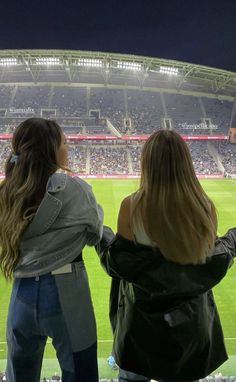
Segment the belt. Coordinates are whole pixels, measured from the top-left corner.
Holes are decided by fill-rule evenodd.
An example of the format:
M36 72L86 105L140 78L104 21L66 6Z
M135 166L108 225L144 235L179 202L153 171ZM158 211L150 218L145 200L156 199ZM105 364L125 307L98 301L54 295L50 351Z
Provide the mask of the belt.
M50 272L50 274L55 275L59 274L72 273L73 271L73 264L79 262L83 260L82 255L82 251L76 258L69 263Z
M73 270L72 265L70 262L69 264L67 264L59 268L55 269L55 270L50 272L51 275L63 274L68 273L72 273Z
M72 273L73 271L73 264L75 264L79 262L83 261L82 255L82 251L76 258L69 263L62 266L52 271L47 273L46 275L36 276L34 277L37 282L39 279L39 277L43 277L47 275L54 275L61 274Z

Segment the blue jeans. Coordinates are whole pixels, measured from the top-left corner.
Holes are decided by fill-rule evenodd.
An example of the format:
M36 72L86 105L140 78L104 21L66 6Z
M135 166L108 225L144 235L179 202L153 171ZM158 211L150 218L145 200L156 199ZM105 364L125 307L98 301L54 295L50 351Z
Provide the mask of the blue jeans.
M82 262L73 264L73 273L54 275L49 274L35 278L16 279L14 282L8 316L7 333L8 349L7 372L7 380L11 382L39 382L40 378L43 355L47 339L51 337L61 369L63 382L98 382L97 350L96 327L90 295L86 271Z

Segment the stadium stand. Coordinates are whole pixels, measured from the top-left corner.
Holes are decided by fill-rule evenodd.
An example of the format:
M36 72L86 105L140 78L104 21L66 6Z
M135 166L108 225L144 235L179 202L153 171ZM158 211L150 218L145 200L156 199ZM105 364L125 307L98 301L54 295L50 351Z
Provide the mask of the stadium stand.
M139 173L140 171L140 159L141 155L142 145L138 144L130 144L128 147L128 149L130 153L131 156L132 170L133 173Z
M151 134L155 130L161 126L161 119L164 115L161 102L160 93L153 93L142 91L137 91L129 90L127 94L128 117L131 117L133 131L137 134Z
M69 145L69 165L68 167L75 173L86 174L87 156L87 146L77 145Z
M185 95L180 93L173 94L159 91L145 91L141 89L132 90L123 88L113 89L102 87L95 87L87 85L82 87L70 86L57 86L52 83L47 85L0 85L0 133L13 133L14 129L22 120L31 116L42 116L55 118L67 134L86 135L113 135L128 134L132 135L149 134L161 127L165 127L164 120L168 119L171 127L186 135L210 135L214 134L227 135L232 111L232 102L215 98ZM85 142L81 146L71 145L70 164L74 171L83 174L140 174L140 162L141 144L132 142L114 148L107 141L99 142L100 146L95 142L89 144ZM205 175L222 173L222 170L211 155L205 142L196 141L190 143L190 148L196 173ZM235 173L235 147L224 142L215 145L226 174ZM1 142L0 146L2 163L9 153L9 149L6 143ZM4 165L0 164L0 170L2 174Z
M12 133L15 127L24 119L31 116L41 116L46 111L51 112L50 118L54 116L67 134L86 135L119 135L119 133L138 134L149 134L161 126L164 118L169 118L173 127L182 134L199 135L208 133L212 136L213 130L210 126L216 126L218 130L213 131L218 133L227 135L232 106L231 102L203 97L186 96L179 94L173 94L136 90L78 87L44 86L12 86L0 85L0 100L2 108L0 110L0 133ZM71 158L70 165L76 173L85 174L140 174L140 163L141 144L133 143L114 148L107 141L103 141L103 146L94 142L88 147L88 143L84 141L84 146L73 144L71 148ZM214 159L210 154L206 142L195 141L190 144L190 148L196 173L205 175L222 173ZM235 173L235 147L226 143L215 144L219 154L226 174ZM0 170L3 174L3 163L10 150L5 142L1 142L0 147L1 164ZM208 131L204 128L203 117L210 123ZM129 120L130 124L128 131L124 124L124 119Z
M2 174L4 173L5 165L6 158L10 155L11 151L11 148L9 142L4 141L0 141L0 174Z
M111 132L108 128L107 124L106 123L106 119L103 118L103 119L90 118L85 121L85 133L88 135L110 135L111 133Z
M2 85L1 87L0 85L0 102L1 108L7 108L9 107L12 96L13 87L11 86Z
M221 142L217 144L218 151L222 160L222 163L224 167L226 173L232 174L232 173L236 174L236 146L235 144L231 144L227 142Z
M83 175L119 175L140 174L140 159L143 142L128 141L122 144L110 141L81 140L79 144L74 142L69 144L69 167L73 173ZM196 174L205 176L210 175L220 175L223 171L219 166L209 151L207 141L193 141L188 142ZM225 142L214 144L221 159L225 174L236 174L236 146ZM4 164L11 151L10 146L8 141L0 141L0 173L4 174Z
M220 134L227 135L231 118L233 103L229 101L210 98L160 92L156 91L149 92L141 90L111 89L103 87L96 88L88 86L80 87L52 86L26 86L20 85L12 86L0 85L0 130L4 131L3 126L11 125L14 117L42 116L60 119L64 117L71 120L72 125L83 120L88 134L110 134L107 125L107 119L120 134L149 134L158 128L165 127L164 119L168 119L171 127L183 134L194 135L205 135ZM67 128L72 129L67 122Z
M189 146L192 158L195 171L198 174L208 175L213 174L220 174L221 172L218 167L216 163L209 153L208 150L207 146L207 142L194 142L196 141L189 143Z
M101 113L101 117L109 119L112 124L122 132L123 130L123 123L125 114L124 111L124 94L123 90L117 89L90 88L90 92L89 103L91 110L99 110Z
M100 174L112 175L115 174L122 174L124 175L129 173L128 162L128 156L127 149L122 147L116 147L101 146L97 147L90 147L90 161L89 172L91 175Z
M202 99L206 115L205 116L206 118L210 118L212 122L213 125L217 126L217 128L216 132L218 133L227 134L229 126L230 126L230 122L232 110L232 104L231 102L203 97Z
M51 98L50 102L49 107L53 109L57 109L58 114L60 115L72 117L72 116L77 117L87 117L87 97L86 88L81 88L59 87L53 87L51 90Z
M11 104L8 106L13 108L20 109L33 108L34 112L38 112L41 108L46 108L48 107L49 99L49 94L48 87L34 86L36 87L28 86L16 86L13 90L13 96Z
M200 125L201 121L202 112L201 111L199 100L197 97L188 96L176 94L165 94L164 99L165 97L165 102L168 115L173 121L173 127L178 131L182 133L189 133L189 130L192 130L190 125ZM182 124L186 129L182 128Z

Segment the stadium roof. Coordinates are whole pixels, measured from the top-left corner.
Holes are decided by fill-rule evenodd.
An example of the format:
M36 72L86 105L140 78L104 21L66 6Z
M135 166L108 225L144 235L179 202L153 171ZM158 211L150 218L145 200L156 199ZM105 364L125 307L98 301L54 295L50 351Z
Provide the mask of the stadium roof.
M0 83L54 83L77 84L81 86L91 84L99 86L123 87L124 86L138 86L144 89L160 89L164 90L173 89L177 91L189 91L195 93L209 93L221 96L232 98L236 97L236 73L220 69L183 62L158 58L141 56L112 53L81 51L61 50L0 50Z

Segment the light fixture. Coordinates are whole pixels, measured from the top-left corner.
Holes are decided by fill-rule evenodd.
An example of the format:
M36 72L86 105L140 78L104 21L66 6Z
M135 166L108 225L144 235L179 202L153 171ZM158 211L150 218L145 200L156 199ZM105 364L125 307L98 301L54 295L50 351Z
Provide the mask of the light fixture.
M8 66L17 65L17 59L15 58L0 58L0 66Z
M160 73L171 75L177 76L178 74L178 68L171 67L165 66L160 66Z
M103 64L102 60L96 59L92 59L82 58L78 60L77 63L78 66L93 67L102 67L103 65Z
M40 57L35 59L35 63L38 65L60 65L60 60L59 58L51 57Z
M141 71L142 67L141 64L132 62L121 61L117 61L117 68L121 69L125 69L132 70Z

